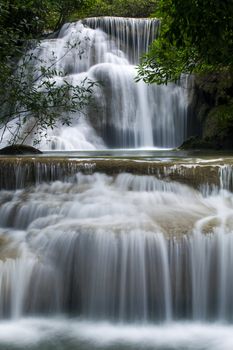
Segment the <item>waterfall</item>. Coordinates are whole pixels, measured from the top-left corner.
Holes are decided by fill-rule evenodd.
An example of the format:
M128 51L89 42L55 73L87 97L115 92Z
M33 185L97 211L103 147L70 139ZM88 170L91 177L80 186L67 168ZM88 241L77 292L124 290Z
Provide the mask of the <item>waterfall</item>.
M218 320L233 322L233 302L232 298L233 278L233 200L232 193L221 189L208 195L185 185L161 180L153 176L142 176L123 173L116 176L100 174L85 175L80 172L71 181L44 183L13 191L1 190L0 196L0 318L19 318L26 315L74 315L89 320L109 320L121 322L165 322L179 320L207 321Z
M141 82L137 84L134 79L139 58L148 48L158 32L159 24L157 20L110 18L89 18L89 19L64 25L55 39L45 39L33 53L49 66L52 56L57 57L56 68L62 75L55 78L62 84L65 79L76 84L87 78L96 82L92 103L85 109L85 116L76 114L71 128L59 125L48 133L48 140L41 138L41 148L49 150L83 150L108 149L103 152L94 152L94 158L87 158L88 152L69 152L69 158L59 153L52 157L46 155L0 158L0 350L78 349L109 350L117 349L173 350L232 350L233 346L233 192L232 161L230 157L212 158L187 156L182 159L179 153L146 151L146 156L138 156L138 150L127 150L130 155L127 159L121 150L109 151L110 148L134 148L177 147L187 135L187 77L182 77L179 83L166 86L148 86ZM67 42L79 44L67 53Z
M54 80L61 85L65 81L77 85L86 79L98 83L94 88L92 101L83 111L72 114L73 123L71 127L60 125L48 132L47 139L42 137L40 148L44 149L67 150L118 148L173 148L179 146L187 136L187 108L188 104L187 91L187 77L182 77L179 84L170 84L162 86L154 85L149 86L142 82L136 83L137 67L141 56L146 52L158 33L159 21L155 19L142 19L103 17L101 18L91 18L74 23L65 24L56 38L43 40L39 47L34 50L33 55L37 57L34 64L39 68L42 63L46 67L50 67L52 62L56 62L54 66L60 73L60 77L54 76ZM5 141L9 135L5 135Z
M159 26L159 21L155 19L152 20L144 19L126 18L116 17L97 17L84 20L84 24L93 29L100 29L108 35L114 42L115 47L119 50L123 51L128 59L130 63L137 65L139 62L142 54L148 52L149 47L153 41L157 37Z

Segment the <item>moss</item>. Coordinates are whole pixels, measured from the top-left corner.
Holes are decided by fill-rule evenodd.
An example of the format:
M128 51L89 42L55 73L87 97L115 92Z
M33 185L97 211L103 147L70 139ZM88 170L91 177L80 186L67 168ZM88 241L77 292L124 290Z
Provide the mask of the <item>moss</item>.
M218 138L223 138L227 136L233 132L233 104L229 104L231 105L220 105L214 108L208 113L204 126L203 133L203 137L213 137L218 136Z
M189 139L180 147L184 149L233 149L233 72L229 71L221 71L223 72L211 73L200 76L195 76L194 82L193 105L192 103L193 112L196 117L197 123L200 123L200 131L195 133L198 137Z
M230 139L233 135L233 73L227 70L220 72L203 75L196 75L194 79L194 89L192 106L194 115L196 116L196 120L201 124L201 129L199 135L204 147L211 148L232 148L233 144L231 144ZM198 146L202 147L200 141Z

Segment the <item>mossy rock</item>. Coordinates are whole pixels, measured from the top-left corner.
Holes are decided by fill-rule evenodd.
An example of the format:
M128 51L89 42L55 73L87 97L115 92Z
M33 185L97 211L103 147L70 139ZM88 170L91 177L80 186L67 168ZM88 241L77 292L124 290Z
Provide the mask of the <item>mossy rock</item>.
M227 103L219 104L215 100L215 105L209 106L203 102L199 107L197 116L201 122L202 126L202 130L200 136L193 136L186 140L179 148L183 150L201 149L228 150L233 150L233 96Z
M195 78L195 82L198 88L205 92L216 96L214 97L221 98L227 98L227 95L232 96L233 78L233 73L228 71L224 71L226 72L213 72L208 74L200 75L196 75Z
M207 139L203 139L199 136L191 136L189 139L185 140L179 148L179 149L184 150L189 150L208 149L213 149L215 148L211 140L212 139L205 138Z
M212 109L208 114L205 121L203 129L203 138L210 137L208 138L216 137L224 139L225 137L232 136L233 130L233 104L229 104L231 105L220 105Z
M8 146L1 149L0 150L0 155L26 155L37 154L41 154L43 153L39 150L31 146L27 145L20 145L16 144L14 145Z

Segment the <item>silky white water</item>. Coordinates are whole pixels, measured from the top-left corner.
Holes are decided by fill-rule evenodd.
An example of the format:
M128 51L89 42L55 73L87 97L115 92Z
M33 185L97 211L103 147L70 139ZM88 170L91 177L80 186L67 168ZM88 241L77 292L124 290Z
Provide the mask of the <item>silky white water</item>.
M18 318L26 314L70 314L92 319L109 319L115 321L123 321L158 322L179 319L233 321L233 305L231 294L233 283L232 269L233 265L233 198L231 193L223 190L207 196L184 185L162 181L150 176L138 176L124 173L113 178L102 174L86 175L78 174L75 182L43 184L27 189L12 191L1 191L0 204L1 245L0 282L0 317Z
M217 172L219 178L215 185L206 179L198 189L170 181L169 176L173 174L176 164L163 170L166 180L157 179L154 175L140 176L125 173L113 176L97 173L86 175L72 171L63 166L37 163L34 181L29 183L30 165L9 165L9 180L2 171L1 186L16 189L0 191L0 350L86 350L92 349L123 350L137 349L172 350L231 350L233 346L233 272L233 215L232 166L219 166ZM147 51L158 30L158 22L154 20L111 18L95 18L63 26L57 38L44 40L34 53L49 66L53 57L57 58L56 68L62 75L53 78L61 85L65 79L77 85L87 78L97 82L92 102L82 114L75 114L71 128L61 126L49 131L47 140L42 138L40 147L44 149L65 150L88 150L116 148L132 148L177 147L187 137L188 117L187 77L183 77L178 85L158 86L148 86L141 82L135 83L136 67L142 54ZM79 44L67 52L67 42ZM96 165L92 164L85 171L92 173ZM48 178L61 180L43 183L48 174ZM5 134L4 143L9 138Z
M92 99L88 106L80 112L72 114L73 121L71 127L60 125L48 131L47 138L41 137L40 149L55 150L89 150L111 148L152 148L156 147L171 148L179 146L187 136L188 123L187 114L188 103L187 88L187 77L182 77L179 84L170 84L166 86L148 85L142 82L136 83L137 70L136 66L139 62L141 56L147 51L152 41L156 38L159 24L158 20L102 17L89 19L75 23L65 24L55 38L42 41L39 48L34 50L33 55L38 57L34 64L40 72L40 66L55 68L60 75L52 77L53 81L60 85L66 81L75 85L80 85L85 79L97 83L92 94ZM4 142L7 143L10 134L4 134ZM30 135L25 142L32 142ZM30 121L27 127L30 128Z
M63 349L86 349L90 347L112 349L156 349L229 350L232 345L233 302L232 298L233 280L233 194L223 188L228 186L228 176L224 169L219 172L221 188L211 192L204 189L199 191L178 183L159 180L155 177L124 174L109 176L102 174L84 175L79 173L69 181L37 184L33 186L12 191L0 190L0 349L55 349L59 346Z
M0 346L1 350L19 350L23 349L48 350L55 350L59 349L68 350L73 349L86 350L90 349L123 350L143 349L150 350L204 350L232 350L233 344L233 340L232 335L233 329L232 325L219 324L185 323L171 323L163 325L115 325L111 323L105 322L94 323L80 320L56 318L54 319L46 318L29 318L19 320L16 322L0 322Z

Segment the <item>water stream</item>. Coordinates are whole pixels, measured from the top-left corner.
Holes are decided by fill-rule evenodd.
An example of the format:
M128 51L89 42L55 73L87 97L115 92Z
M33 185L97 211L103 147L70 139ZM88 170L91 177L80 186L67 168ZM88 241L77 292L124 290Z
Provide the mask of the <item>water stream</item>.
M159 23L157 20L113 18L92 18L81 22L65 25L59 33L58 39L45 41L40 52L41 59L49 60L52 51L59 58L63 56L68 42L80 42L83 52L80 57L77 48L63 58L58 64L58 69L62 71L67 80L67 75L71 82L78 82L85 78L98 82L92 103L86 110L86 117L77 115L74 120L72 128L62 128L51 133L49 138L52 142L42 145L46 149L63 149L67 150L76 149L129 148L175 147L181 144L187 136L187 110L188 102L186 77L182 78L180 85L169 84L168 86L148 86L142 82L135 83L135 78L137 74L135 65L139 63L140 56L147 51L152 41L157 35Z
M103 349L209 349L223 350L230 349L233 343L232 335L233 309L232 291L233 285L233 194L225 189L228 185L227 172L219 171L220 187L210 192L203 188L199 190L175 182L162 180L150 175L136 175L124 173L112 176L101 173L86 175L79 172L69 180L38 184L16 190L1 190L0 198L0 349L56 349L58 345L63 349L87 349L91 347ZM221 343L224 335L224 347Z
M33 55L38 57L35 63L39 70L43 61L44 68L52 65L60 74L52 78L57 84L62 84L66 81L76 85L87 79L99 84L94 87L92 102L80 113L73 114L73 122L71 127L60 125L48 132L48 138L42 137L40 148L50 150L89 150L115 148L132 148L177 147L187 138L189 121L187 116L188 102L187 77L183 76L178 84L168 84L167 86L147 85L143 82L135 83L137 72L136 66L139 62L141 55L148 51L149 45L157 36L159 24L158 20L102 17L104 18L92 18L74 23L64 25L58 34L57 38L49 39L42 41L40 47L34 50ZM6 144L9 136L6 131L4 141ZM27 143L32 142L28 136Z
M68 79L76 83L87 77L100 83L96 88L93 104L87 108L85 117L77 115L71 128L60 126L49 132L49 142L42 140L41 147L56 152L35 157L0 157L0 350L87 350L91 349L122 350L233 350L233 193L232 159L210 155L208 159L192 158L184 160L182 154L162 151L156 159L154 150L135 153L137 148L176 147L187 137L188 123L187 77L183 77L178 85L148 86L143 83L136 84L134 78L140 55L145 52L158 31L158 21L141 19L93 18L63 26L57 38L44 40L37 54L49 64L52 53L58 58L57 67L62 73L60 80ZM64 56L68 41L79 43L80 50L72 50ZM81 152L56 154L57 150L84 150ZM110 148L125 149L111 152Z

